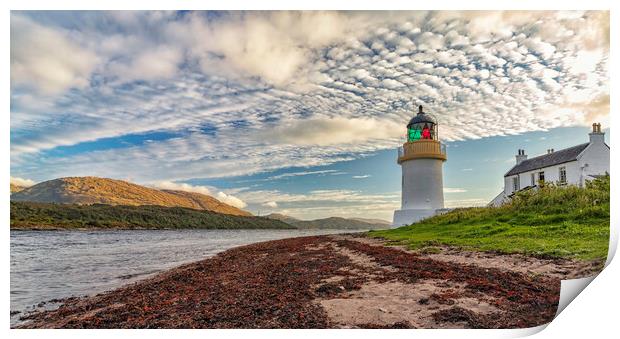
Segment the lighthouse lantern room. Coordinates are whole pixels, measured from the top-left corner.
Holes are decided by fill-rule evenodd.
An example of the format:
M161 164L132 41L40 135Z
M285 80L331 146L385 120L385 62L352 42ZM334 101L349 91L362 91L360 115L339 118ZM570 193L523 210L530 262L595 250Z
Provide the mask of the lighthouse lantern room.
M399 149L397 162L402 166L402 190L401 209L394 212L393 227L398 227L416 222L424 218L432 216L444 209L443 184L443 176L442 172L443 162L447 160L445 145L441 144L438 137L438 125L436 119L423 111L423 107L419 105L419 112L408 122L406 141Z

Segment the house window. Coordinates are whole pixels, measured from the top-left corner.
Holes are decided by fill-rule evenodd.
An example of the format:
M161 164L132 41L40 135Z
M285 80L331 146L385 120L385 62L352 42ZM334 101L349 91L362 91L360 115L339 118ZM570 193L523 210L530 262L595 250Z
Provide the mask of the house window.
M536 185L535 174L536 173L531 173L531 186L535 186Z
M559 170L559 183L562 184L566 184L566 167L560 167Z
M544 185L545 180L544 171L542 171L538 173L538 177L539 185Z
M519 190L519 177L517 176L512 178L513 184L513 192L515 192Z

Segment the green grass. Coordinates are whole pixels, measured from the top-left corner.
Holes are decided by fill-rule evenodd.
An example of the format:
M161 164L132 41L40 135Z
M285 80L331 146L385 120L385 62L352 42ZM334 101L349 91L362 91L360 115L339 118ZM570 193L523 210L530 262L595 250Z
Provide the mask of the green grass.
M384 238L395 244L403 244L412 249L421 249L441 245L454 246L472 250L493 251L551 257L563 257L585 260L606 259L608 250L610 219L610 177L606 176L589 182L585 188L570 186L559 187L549 185L537 191L520 192L510 203L500 207L488 207L456 209L446 214L433 217L411 225L389 230L370 231L369 236Z
M11 202L10 221L11 229L82 229L86 228L103 229L291 229L296 228L281 221L255 216L240 216L217 213L209 211L178 207L148 206L129 206L96 204L92 205L79 205L27 202Z

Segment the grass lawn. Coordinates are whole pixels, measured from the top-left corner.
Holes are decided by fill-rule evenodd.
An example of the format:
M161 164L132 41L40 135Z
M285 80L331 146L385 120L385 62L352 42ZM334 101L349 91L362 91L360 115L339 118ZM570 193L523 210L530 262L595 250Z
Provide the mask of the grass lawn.
M607 176L588 183L587 188L579 188L574 186L560 187L549 185L539 190L520 193L510 203L500 207L487 207L456 209L446 214L433 217L411 225L389 230L369 231L370 236L388 239L392 244L403 244L413 249L425 248L431 252L436 245L449 245L473 250L494 251L552 257L562 257L586 260L603 259L607 257L610 221L610 180Z

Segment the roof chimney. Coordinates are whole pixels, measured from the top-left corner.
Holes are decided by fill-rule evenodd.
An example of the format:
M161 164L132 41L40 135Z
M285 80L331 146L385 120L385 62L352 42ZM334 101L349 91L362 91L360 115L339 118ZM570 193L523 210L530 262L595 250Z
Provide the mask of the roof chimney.
M599 123L593 123L592 127L592 131L593 132L589 133L590 143L604 143L604 134L601 130L601 124Z
M522 162L527 159L527 155L525 154L525 150L519 148L518 153L516 156L516 164L518 165Z

